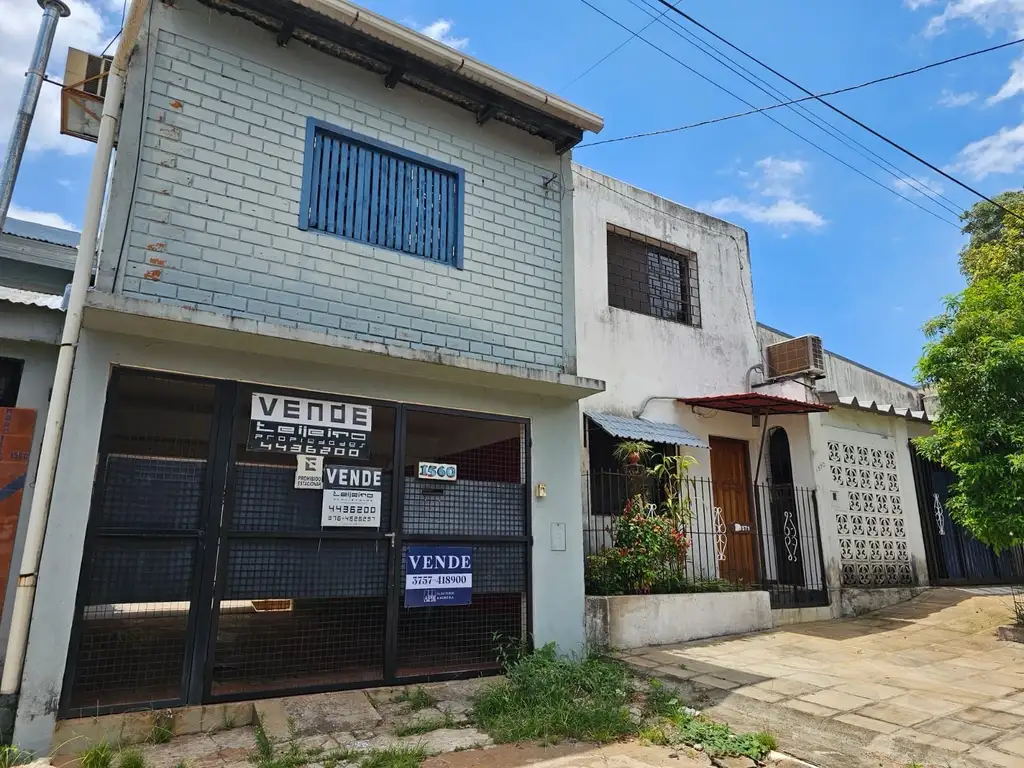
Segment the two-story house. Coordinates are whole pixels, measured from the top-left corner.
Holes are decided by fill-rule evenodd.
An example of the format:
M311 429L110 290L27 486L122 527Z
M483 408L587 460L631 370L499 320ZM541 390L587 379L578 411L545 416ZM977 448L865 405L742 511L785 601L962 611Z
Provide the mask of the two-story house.
M601 130L600 117L344 0L151 0L130 68L95 286L86 302L24 670L14 740L24 748L45 748L60 717L442 678L497 669L496 644L547 643L578 649L583 638L579 399L602 390L603 382L577 375L571 148L585 132ZM448 562L436 577L422 563Z
M584 545L588 557L612 546L616 520L637 483L614 448L624 440L647 442L657 453L695 458L684 492L692 506L685 528L688 546L682 578L691 590L745 587L745 598L725 596L719 607L697 621L681 616L611 613L599 599L588 606L588 627L596 628L591 638L619 645L664 642L763 628L785 621L825 618L907 597L915 586L927 583L934 561L923 531L935 527L932 493L922 494L910 439L929 430L918 389L824 350L816 336L797 339L757 324L747 235L742 229L586 168L574 166L579 372L608 382L605 390L581 400L585 502ZM588 594L603 595L597 582Z

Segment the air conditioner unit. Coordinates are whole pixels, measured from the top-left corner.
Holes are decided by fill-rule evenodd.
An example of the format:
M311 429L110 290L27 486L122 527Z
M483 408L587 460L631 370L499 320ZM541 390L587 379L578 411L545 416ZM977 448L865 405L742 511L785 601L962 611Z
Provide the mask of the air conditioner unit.
M765 346L765 353L767 368L767 378L771 380L791 376L804 375L816 379L825 378L824 353L821 338L813 335L806 335Z
M96 142L98 134L103 101L106 94L107 77L112 61L111 56L99 56L69 47L66 63L61 99L61 133Z

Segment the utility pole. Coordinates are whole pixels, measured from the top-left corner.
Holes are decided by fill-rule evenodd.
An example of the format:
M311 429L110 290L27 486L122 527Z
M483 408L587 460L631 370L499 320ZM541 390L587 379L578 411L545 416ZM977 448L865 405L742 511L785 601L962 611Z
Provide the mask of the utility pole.
M0 231L3 230L24 151L39 97L57 25L59 19L70 15L70 8L61 0L38 0L39 5L44 9L35 46L29 68L25 76L25 81L18 110L7 146L3 166L0 170Z

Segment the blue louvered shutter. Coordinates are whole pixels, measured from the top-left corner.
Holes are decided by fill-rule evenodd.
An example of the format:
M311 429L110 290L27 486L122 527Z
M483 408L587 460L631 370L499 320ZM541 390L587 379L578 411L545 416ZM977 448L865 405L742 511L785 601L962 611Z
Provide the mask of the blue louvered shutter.
M447 265L459 266L459 231L462 200L459 175L456 170L415 159L397 148L392 152L344 133L333 131L321 125L312 125L311 144L307 142L307 174L304 200L305 228L324 232L417 256Z

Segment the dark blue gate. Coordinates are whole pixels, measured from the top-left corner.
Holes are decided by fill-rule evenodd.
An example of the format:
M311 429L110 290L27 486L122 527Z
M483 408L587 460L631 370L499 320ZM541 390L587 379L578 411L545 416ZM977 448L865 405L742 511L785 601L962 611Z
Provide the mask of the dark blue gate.
M930 582L936 585L981 585L1007 583L1024 583L1024 547L1016 547L997 553L990 547L979 541L949 516L946 508L951 486L957 477L950 471L920 455L910 442L915 484L925 543Z

